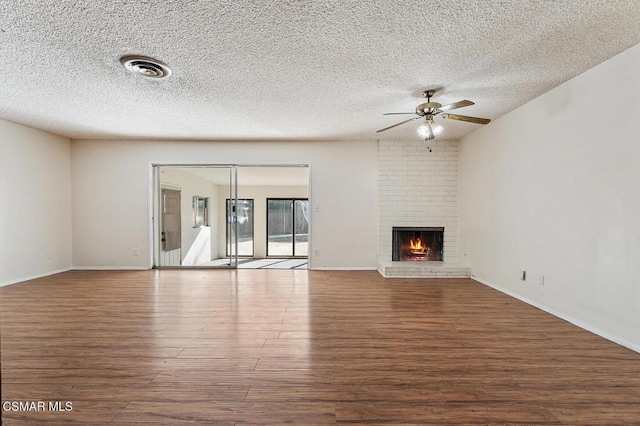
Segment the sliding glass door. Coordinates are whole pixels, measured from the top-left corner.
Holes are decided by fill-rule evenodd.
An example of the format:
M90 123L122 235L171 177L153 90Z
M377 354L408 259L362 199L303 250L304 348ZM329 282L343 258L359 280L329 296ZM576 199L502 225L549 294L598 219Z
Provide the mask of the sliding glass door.
M154 165L155 188L154 193L154 240L154 266L161 268L237 268L238 256L242 254L238 248L238 236L241 228L237 216L237 208L229 209L224 218L225 200L227 206L237 206L237 167L232 165Z
M154 185L152 211L154 249L153 267L178 268L237 268L240 262L249 263L247 259L284 258L307 258L309 250L308 168L302 165L288 166L244 166L225 164L163 164L153 166Z
M269 198L267 201L267 257L308 257L309 227L308 199L283 199Z

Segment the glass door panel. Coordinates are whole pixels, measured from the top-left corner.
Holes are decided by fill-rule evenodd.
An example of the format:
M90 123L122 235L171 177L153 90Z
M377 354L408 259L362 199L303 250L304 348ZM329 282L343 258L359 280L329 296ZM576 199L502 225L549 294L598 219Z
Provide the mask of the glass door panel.
M285 257L289 256L293 256L294 247L293 242L293 200L289 199L267 199L267 256Z
M235 221L230 215L232 211L232 200L228 199L226 208L228 220L227 233L229 233L231 224L237 223L238 237L238 256L243 257L254 257L254 199L238 199L236 206L236 216ZM227 254L232 253L231 242L227 241Z
M299 257L297 256L308 257L309 237L309 221L308 200L301 200L299 199L294 201L294 217L295 221L294 236L295 243L294 248L294 256Z
M236 177L237 167L232 165L154 165L155 188L154 193L154 241L154 263L155 267L186 268L235 268L237 261L237 244L236 237L238 229L235 219L235 212L225 219L224 215L226 199L235 202L237 192ZM230 221L234 226L226 226Z
M308 257L309 243L309 224L308 199L267 199L267 256L272 257Z
M237 268L238 264L238 232L237 209L238 205L237 194L237 167L233 167L229 169L230 173L229 200L230 208L227 212L226 217L226 231L227 240L226 238L227 255L229 259L229 263L231 267Z

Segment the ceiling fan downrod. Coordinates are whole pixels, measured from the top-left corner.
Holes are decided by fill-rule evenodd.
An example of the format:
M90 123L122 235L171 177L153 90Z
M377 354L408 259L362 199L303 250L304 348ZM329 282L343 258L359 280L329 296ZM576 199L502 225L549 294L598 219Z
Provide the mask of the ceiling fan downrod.
M423 90L423 95L426 99L427 98L428 103L430 103L430 98L435 94L435 90L425 90L424 92Z

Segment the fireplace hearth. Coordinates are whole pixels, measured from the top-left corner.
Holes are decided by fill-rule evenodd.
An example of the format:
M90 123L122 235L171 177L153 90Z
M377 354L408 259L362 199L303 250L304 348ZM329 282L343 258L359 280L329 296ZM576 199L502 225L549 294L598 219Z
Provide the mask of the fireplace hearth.
M392 261L443 261L443 245L444 227L393 227L392 244Z

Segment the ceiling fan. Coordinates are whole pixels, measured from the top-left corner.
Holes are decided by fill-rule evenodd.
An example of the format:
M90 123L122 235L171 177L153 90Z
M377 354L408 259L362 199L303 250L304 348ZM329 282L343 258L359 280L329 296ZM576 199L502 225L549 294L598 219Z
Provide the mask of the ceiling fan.
M386 113L382 115L399 115L414 114L417 116L376 131L379 133L418 119L424 118L425 122L418 129L418 133L424 140L432 140L444 130L442 126L434 121L434 117L440 113L443 118L479 124L487 124L492 120L488 119L454 114L449 114L448 111L459 108L474 105L474 102L467 100L463 100L450 104L444 106L436 102L431 102L431 98L434 94L436 90L427 90L422 93L428 101L417 106L415 112L401 113Z

